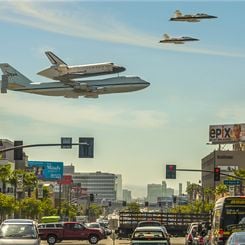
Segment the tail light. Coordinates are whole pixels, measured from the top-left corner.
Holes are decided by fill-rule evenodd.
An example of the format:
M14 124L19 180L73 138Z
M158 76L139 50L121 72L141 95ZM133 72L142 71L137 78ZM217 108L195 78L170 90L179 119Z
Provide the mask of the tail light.
M187 240L190 241L194 240L193 239L191 234L188 234Z

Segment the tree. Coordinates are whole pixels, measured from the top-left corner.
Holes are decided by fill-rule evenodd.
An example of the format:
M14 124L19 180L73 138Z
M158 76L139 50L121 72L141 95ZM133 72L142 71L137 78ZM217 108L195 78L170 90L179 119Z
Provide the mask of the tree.
M127 210L130 212L138 212L136 213L140 212L140 205L136 202L131 202L133 203L129 203L127 207Z
M15 205L14 198L11 196L6 195L2 193L0 193L0 212L1 220L4 220L6 217L6 215L11 215L15 208Z
M20 204L21 216L26 218L37 219L42 210L41 209L41 201L34 198L28 198L30 197L26 198L25 198L20 201Z
M218 196L224 197L225 193L229 192L228 191L228 187L222 183L218 185L217 185L215 189L215 194Z
M11 176L11 165L9 164L1 166L0 167L0 180L2 183L2 188L3 186L2 191L4 193L6 193L6 184L9 180L10 174Z

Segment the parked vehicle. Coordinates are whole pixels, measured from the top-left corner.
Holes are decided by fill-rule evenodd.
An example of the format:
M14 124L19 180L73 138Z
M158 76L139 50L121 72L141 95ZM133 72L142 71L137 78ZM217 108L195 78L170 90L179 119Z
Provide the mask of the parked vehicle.
M47 240L47 241L49 245L53 245L58 242L60 242L63 240L87 240L92 244L96 244L99 240L104 239L104 235L101 230L102 229L94 228L88 228L87 226L77 222L63 222L59 223L41 224L38 227L39 233L42 240Z
M38 232L35 221L28 219L8 219L4 221L3 221L1 225L0 226L0 245L39 245L41 244L41 240L38 234Z
M147 244L152 245L156 244L157 245L167 245L168 243L166 235L163 231L161 227L153 226L146 226L142 227L137 227L133 233L131 239L131 245L143 245Z

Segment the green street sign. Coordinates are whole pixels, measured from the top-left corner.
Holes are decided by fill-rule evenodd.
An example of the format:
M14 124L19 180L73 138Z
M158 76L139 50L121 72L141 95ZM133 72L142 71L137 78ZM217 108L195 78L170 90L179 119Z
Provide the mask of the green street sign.
M241 183L241 181L239 180L224 180L224 184L229 186L230 185L240 185Z

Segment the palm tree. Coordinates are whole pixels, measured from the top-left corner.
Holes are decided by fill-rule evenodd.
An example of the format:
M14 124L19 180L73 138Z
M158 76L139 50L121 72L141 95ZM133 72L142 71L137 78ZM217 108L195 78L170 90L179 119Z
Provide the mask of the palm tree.
M6 193L6 184L9 180L9 178L11 174L11 165L9 164L1 166L0 167L0 179L2 183L2 193Z

